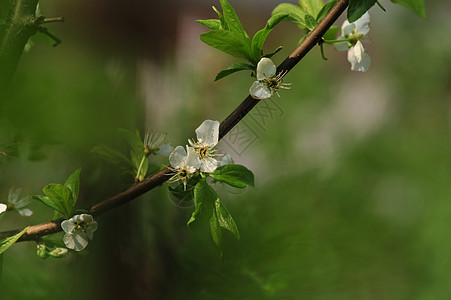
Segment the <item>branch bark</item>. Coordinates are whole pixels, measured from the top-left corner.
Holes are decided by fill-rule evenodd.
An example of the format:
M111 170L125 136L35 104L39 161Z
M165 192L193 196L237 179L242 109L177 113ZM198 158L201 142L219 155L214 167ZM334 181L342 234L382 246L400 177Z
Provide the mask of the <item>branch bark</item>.
M281 72L285 74L289 72L311 49L321 41L321 38L348 6L349 0L339 0L337 3L318 25L307 37L277 68L277 74ZM90 214L97 216L126 203L162 184L169 179L170 170L166 168L133 185L124 191L93 206L89 211ZM225 120L221 122L219 130L219 138L221 139L260 101L248 96ZM60 225L63 219L45 223L29 227L28 231L17 241L24 241L35 240L42 236L58 232L62 230ZM20 232L20 229L0 233L0 240L4 238Z
M29 38L36 32L36 28L33 24L38 0L12 0L11 7L4 25L0 27L0 90L3 90L9 83L13 77L24 48Z

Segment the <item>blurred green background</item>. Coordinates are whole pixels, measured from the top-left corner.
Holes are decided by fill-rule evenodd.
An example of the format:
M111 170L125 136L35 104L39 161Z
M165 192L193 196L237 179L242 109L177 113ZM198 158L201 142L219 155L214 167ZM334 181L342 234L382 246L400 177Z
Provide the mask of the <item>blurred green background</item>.
M257 187L240 193L218 186L221 196L239 227L241 240L228 236L222 260L207 227L190 229L185 226L193 207L177 207L169 198L165 187L158 188L130 203L97 218L99 228L86 256L70 255L63 259L42 259L35 255L36 245L30 242L17 244L4 254L0 299L366 299L451 299L451 192L450 177L451 47L451 4L447 1L427 1L427 19L421 19L402 7L381 0L388 13L375 7L370 10L372 26L366 48L372 59L372 66L367 73L352 73L345 54L326 47L326 62L315 47L284 80L293 83L292 89L263 104L240 124L247 132L243 143L228 137L221 145L236 161L254 171ZM42 187L51 182L62 183L77 167L82 167L79 205L86 208L124 189L126 185L115 168L89 152L97 144L106 144L126 153L127 149L116 129L121 128L168 132L167 140L175 146L194 136L194 129L205 119L222 120L246 97L252 80L246 72L238 73L215 83L212 79L219 70L235 62L232 58L201 43L198 35L206 30L194 20L214 17L210 1L168 1L164 3L137 0L129 1L82 1L41 3L41 13L48 16L66 16L66 23L48 26L64 43L54 49L46 36L35 35L31 50L23 55L11 90L1 94L0 149L10 154L7 158L0 157L0 199L5 200L11 186L23 187L23 195L40 194ZM231 1L250 35L261 28L278 2ZM268 53L281 44L286 48L273 59L278 64L295 48L301 33L294 24L283 23L271 34L265 47ZM36 213L27 219L11 213L2 215L0 225L2 231L50 220L52 212L41 204L34 202L29 207ZM155 165L168 164L164 159L155 159Z

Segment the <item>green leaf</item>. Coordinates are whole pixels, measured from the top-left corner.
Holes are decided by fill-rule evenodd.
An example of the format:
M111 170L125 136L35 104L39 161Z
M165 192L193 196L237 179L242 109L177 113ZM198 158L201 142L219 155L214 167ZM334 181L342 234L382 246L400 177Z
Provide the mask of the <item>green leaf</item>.
M323 38L326 40L332 40L336 39L337 34L340 29L340 27L336 26L331 26L325 34L324 34Z
M249 43L250 43L249 37L245 31L244 30L241 23L238 18L232 6L225 0L220 0L221 5L223 12L224 19L228 26L230 31L235 32L239 34L243 37L243 39Z
M414 12L419 16L423 18L427 17L426 16L425 1L423 0L391 0L391 2L403 5L405 7L410 9Z
M207 183L205 178L199 181L196 185L194 189L194 199L196 208L187 224L188 226L195 221L199 221L206 220L210 219L214 209L214 203L218 196L215 190L211 187Z
M229 28L223 16L217 9L215 6L212 6L213 9L217 14L220 21L221 26L220 29L227 30L229 30Z
M293 22L299 25L303 28L305 28L305 23L304 18L305 14L303 10L298 6L291 4L287 3L283 3L281 4L280 4L273 10L272 15L280 14L284 14L288 15L287 19L285 20L292 22Z
M219 80L229 75L242 70L255 70L255 67L249 64L243 63L236 63L219 72L216 76L215 81Z
M252 57L256 63L259 61L262 55L262 48L265 41L270 32L272 31L274 27L282 21L288 18L289 14L279 13L277 14L273 14L267 22L266 26L255 34L253 37L251 45L252 53Z
M98 154L108 162L117 165L131 165L131 162L125 155L118 151L112 148L105 145L99 145L94 147L91 151L92 152Z
M72 194L72 198L74 202L72 206L72 207L75 206L77 199L78 201L79 189L79 177L81 170L81 168L79 168L69 176L69 177L64 184L67 187L71 190Z
M244 166L235 164L228 164L230 165L225 165L218 168L212 173L209 175L214 179L226 183L234 187L240 188L244 188L248 186L254 186L254 176L252 172Z
M209 19L207 20L196 20L196 22L202 25L207 27L208 28L213 30L222 29L221 23L220 20L216 19Z
M222 239L222 231L219 222L217 214L215 209L212 214L211 218L210 219L210 229L212 237L213 240L218 247L221 247Z
M376 0L350 0L349 2L349 6L347 12L347 18L350 23L354 22L357 20L367 11L376 3Z
M194 199L194 187L188 188L187 186L186 191L183 184L180 184L174 188L168 186L168 190L172 199L173 197L177 202L182 203L180 202L190 201Z
M263 55L263 57L271 58L272 57L276 54L283 49L283 46L280 46L276 48L274 52L267 54Z
M212 30L208 32L200 35L200 39L206 44L226 53L237 58L240 58L252 61L250 54L250 45L245 42L237 33L225 30Z
M231 232L237 239L240 239L240 235L237 227L232 217L223 204L219 198L216 198L214 205L214 210L211 216L210 221L210 227L212 238L215 243L218 247L221 247L223 234L222 230L227 230Z
M317 16L320 11L324 5L324 4L323 0L300 0L299 3L300 6L306 15L307 13L314 16Z
M313 30L318 24L313 16L307 13L305 16L305 20L306 26L309 31Z
M132 131L125 129L118 129L119 134L126 140L133 152L142 153L144 152L144 144L142 139L141 138L138 129L134 134Z
M64 215L64 213L63 208L62 208L55 203L54 201L49 199L49 197L40 195L33 195L32 198L36 200L40 201L51 208L60 213Z
M240 235L237 227L232 217L228 211L219 198L217 198L215 202L215 211L217 216L217 220L221 228L222 228L229 231L238 239L240 239Z
M1 282L2 277L3 265L3 254L0 254L0 284Z
M316 17L316 21L319 23L326 15L338 1L339 0L331 0L326 3L319 12Z
M0 241L0 254L2 254L10 247L26 232L29 227L29 226L25 228L20 232L15 235L4 239Z
M72 191L67 187L63 185L59 184L49 184L43 188L43 192L48 196L49 200L54 202L61 210L57 210L62 212L66 219L70 218L75 203L72 196Z

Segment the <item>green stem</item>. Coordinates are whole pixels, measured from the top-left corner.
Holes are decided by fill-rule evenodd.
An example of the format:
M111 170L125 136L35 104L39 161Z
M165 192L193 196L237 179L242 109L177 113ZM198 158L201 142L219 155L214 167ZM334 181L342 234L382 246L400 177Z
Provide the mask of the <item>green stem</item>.
M14 74L25 45L30 37L32 35L36 32L36 28L33 23L38 0L12 0L10 9L6 21L0 28L0 64L1 68L0 73L0 90L3 90L10 82Z
M145 160L147 157L146 155L143 155L142 159L138 168L138 169L135 179L137 181L139 181L139 178L142 168L143 165Z
M352 40L350 39L342 39L338 40L324 40L324 43L330 44L344 42L348 42Z

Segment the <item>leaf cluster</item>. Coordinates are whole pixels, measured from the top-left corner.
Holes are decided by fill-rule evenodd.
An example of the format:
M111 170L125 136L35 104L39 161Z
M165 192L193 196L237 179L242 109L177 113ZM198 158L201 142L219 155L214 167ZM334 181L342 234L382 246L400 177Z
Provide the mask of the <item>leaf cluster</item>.
M56 184L54 183L46 185L43 189L45 196L41 195L36 195L32 196L32 198L41 202L53 209L57 214L62 216L66 219L68 219L72 216L75 205L78 199L79 191L79 176L81 168L71 174L64 184Z
M221 247L224 232L229 230L237 239L241 238L234 219L223 204L214 188L208 182L207 177L197 176L192 177L185 188L183 184L179 184L176 188L169 187L169 191L171 196L181 201L187 201L194 200L195 206L195 210L192 215L187 224L188 225L195 223L209 222L212 237L217 246ZM254 187L254 176L252 172L242 165L232 164L228 164L220 167L208 175L214 181L222 182L236 188L244 188L249 186Z
M238 71L245 70L255 71L257 64L262 57L271 57L283 48L279 46L274 52L264 55L262 49L267 37L277 24L289 17L285 14L278 14L271 16L267 22L265 27L256 33L251 40L249 36L244 29L233 7L225 0L219 0L223 11L221 14L213 5L213 9L217 14L219 19L197 20L197 22L209 28L209 32L201 34L200 38L204 43L232 56L247 61L247 63L236 63L223 70L216 75L215 81Z

